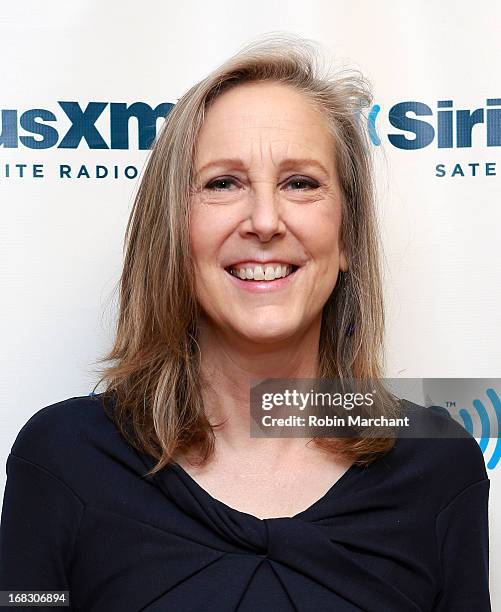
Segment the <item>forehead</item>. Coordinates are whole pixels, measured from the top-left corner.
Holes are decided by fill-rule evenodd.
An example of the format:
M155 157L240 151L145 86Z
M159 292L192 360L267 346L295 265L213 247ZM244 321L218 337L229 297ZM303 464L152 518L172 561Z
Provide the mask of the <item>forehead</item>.
M273 147L275 155L282 149L286 155L293 148L295 154L308 153L327 159L332 159L334 154L333 143L326 117L316 108L311 100L290 86L273 82L261 82L240 84L226 91L215 99L205 114L205 119L197 140L197 160L201 165L214 155L231 156L260 149Z

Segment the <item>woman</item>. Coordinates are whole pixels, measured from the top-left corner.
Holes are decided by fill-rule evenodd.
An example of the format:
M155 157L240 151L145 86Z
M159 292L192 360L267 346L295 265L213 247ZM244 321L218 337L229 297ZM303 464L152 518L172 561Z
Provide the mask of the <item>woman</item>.
M321 75L313 46L306 41L281 36L249 45L192 88L175 104L152 150L128 225L117 335L101 380L107 384L102 394L69 399L38 411L23 427L10 452L2 520L1 589L69 590L72 609L87 611L201 611L362 610L378 612L489 610L487 509L489 485L482 454L474 438L439 439L368 436L361 438L250 438L249 393L251 379L347 378L376 379L385 414L407 413L428 430L461 427L447 417L395 398L380 384L383 317L369 148L359 113L372 101L364 80L356 74Z

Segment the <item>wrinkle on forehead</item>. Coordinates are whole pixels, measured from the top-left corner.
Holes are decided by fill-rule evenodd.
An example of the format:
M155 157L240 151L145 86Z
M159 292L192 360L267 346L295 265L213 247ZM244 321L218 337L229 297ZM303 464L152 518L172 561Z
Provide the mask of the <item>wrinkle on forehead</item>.
M307 134L303 129L285 127L280 129L273 127L263 132L262 127L249 128L243 131L239 126L225 127L217 133L213 134L207 133L205 138L201 138L198 143L196 157L197 170L216 159L241 158L249 167L257 161L263 163L268 159L277 166L282 159L293 158L314 158L327 167L334 167L335 160L334 147L330 134L314 135Z
M275 168L286 158L314 158L331 172L335 172L335 158L334 141L325 115L315 107L309 99L289 86L275 83L257 84L253 83L240 85L225 92L215 100L206 115L198 137L196 149L196 172L214 160L219 159L240 158L248 170L263 166L268 160Z

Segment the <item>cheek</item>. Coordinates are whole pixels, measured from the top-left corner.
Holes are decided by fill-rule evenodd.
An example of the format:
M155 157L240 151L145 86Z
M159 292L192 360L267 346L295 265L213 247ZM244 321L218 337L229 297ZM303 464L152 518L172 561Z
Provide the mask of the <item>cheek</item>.
M201 204L194 204L190 212L190 226L189 230L190 246L196 268L204 269L204 264L213 265L217 258L226 239L231 233L232 224L231 217L223 207L212 207Z
M205 251L205 247L203 239L203 235L199 232L196 226L190 228L190 249L192 257L194 269L198 277L198 272L200 269L200 262L206 258Z
M303 244L307 246L309 252L312 258L319 262L324 262L327 268L335 260L339 260L339 245L341 214L337 211L324 211L323 214L312 214L301 224L301 233Z
M217 224L214 219L213 215L208 214L204 207L194 203L190 212L190 223L189 234L191 251L196 265L207 260L213 249L213 245L217 238Z

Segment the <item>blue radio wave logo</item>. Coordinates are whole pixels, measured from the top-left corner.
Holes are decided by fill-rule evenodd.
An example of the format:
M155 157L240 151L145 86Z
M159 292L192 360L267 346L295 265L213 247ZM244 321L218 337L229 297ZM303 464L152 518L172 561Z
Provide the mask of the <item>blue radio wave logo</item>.
M381 140L377 132L376 127L376 120L379 113L381 109L380 105L376 104L372 106L368 116L368 130L370 139L372 143L376 146L381 146Z
M489 470L494 469L501 458L501 440L499 436L501 428L501 400L494 389L488 387L486 394L492 404L496 416L497 434L496 442L493 454L486 465ZM472 403L481 424L481 437L479 443L482 453L485 453L491 434L491 428L495 430L494 423L492 428L487 409L483 402L476 398ZM470 413L467 409L461 408L458 415L462 418L464 428L475 437L472 417ZM447 408L442 408L453 418L450 412Z

